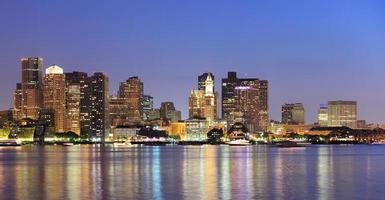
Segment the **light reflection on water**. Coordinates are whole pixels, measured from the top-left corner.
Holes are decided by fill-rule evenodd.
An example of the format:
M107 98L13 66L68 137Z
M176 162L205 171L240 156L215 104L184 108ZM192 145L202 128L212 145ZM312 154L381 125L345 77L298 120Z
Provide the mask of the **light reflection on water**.
M0 198L5 199L163 199L320 199L381 199L383 195L385 179L385 146L356 145L352 146L317 146L295 149L277 148L265 145L245 147L211 146L120 147L85 145L68 147L58 146L25 146L16 148L10 147L0 148Z

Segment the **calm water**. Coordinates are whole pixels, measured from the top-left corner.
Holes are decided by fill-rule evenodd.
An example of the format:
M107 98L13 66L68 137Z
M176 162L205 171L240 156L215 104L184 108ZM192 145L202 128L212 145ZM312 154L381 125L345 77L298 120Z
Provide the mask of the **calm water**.
M379 145L357 145L313 146L308 148L286 149L269 146L232 147L226 146L176 146L154 147L103 147L88 145L70 147L56 146L40 146L6 147L0 148L0 199L7 199L262 199L385 199L385 146Z

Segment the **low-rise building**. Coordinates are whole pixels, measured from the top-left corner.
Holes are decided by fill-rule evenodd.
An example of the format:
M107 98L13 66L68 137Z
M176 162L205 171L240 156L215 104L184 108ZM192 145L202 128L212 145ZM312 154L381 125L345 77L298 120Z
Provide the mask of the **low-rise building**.
M136 127L120 126L119 126L113 129L113 138L115 141L126 140L131 139L129 138L135 137L138 133L140 129L141 128Z
M189 119L185 121L186 131L186 136L185 140L190 141L200 141L207 140L207 134L209 130L208 121L207 121L204 119Z

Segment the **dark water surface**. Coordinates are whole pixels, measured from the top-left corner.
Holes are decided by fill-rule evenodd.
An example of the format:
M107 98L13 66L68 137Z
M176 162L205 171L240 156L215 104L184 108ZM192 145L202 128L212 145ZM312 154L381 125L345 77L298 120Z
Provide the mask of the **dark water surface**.
M385 199L385 145L348 145L312 146L307 148L287 149L265 145L244 147L211 146L117 147L109 146L103 147L91 145L78 145L73 147L50 146L0 147L0 199L186 199L370 199Z

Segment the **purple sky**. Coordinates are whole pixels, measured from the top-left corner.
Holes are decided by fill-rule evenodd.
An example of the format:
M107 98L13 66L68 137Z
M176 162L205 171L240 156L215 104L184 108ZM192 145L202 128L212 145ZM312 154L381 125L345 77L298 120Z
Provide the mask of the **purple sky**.
M20 79L20 58L24 56L40 56L44 58L44 67L53 64L61 65L67 71L77 70L87 72L104 71L110 76L110 91L116 92L119 82L126 80L128 76L138 75L144 82L146 94L154 96L157 107L161 101L170 100L187 116L187 102L190 90L196 88L197 75L210 70L215 75L217 88L220 92L220 80L230 70L238 72L239 76L255 77L270 80L270 113L272 119L280 120L280 106L284 103L304 102L307 113L307 122L315 122L318 105L329 100L357 100L359 107L359 119L366 119L370 122L385 122L385 4L383 0L374 1L336 0L306 1L225 1L168 1L125 0L119 1L9 1L0 1L0 70L0 109L11 108L12 95L15 85Z

